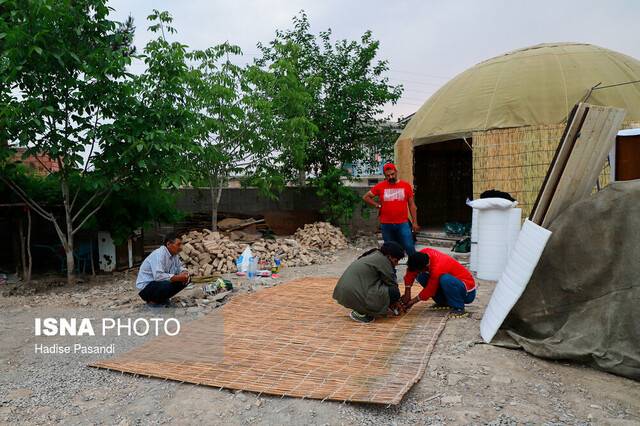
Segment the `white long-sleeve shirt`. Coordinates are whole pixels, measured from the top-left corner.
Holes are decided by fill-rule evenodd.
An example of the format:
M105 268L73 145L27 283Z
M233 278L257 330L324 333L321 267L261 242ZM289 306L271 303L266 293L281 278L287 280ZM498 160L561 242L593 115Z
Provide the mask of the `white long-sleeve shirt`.
M144 289L149 282L156 281L168 281L172 276L180 273L185 270L178 255L172 256L165 246L161 246L150 254L143 262L140 267L136 282L136 287L140 290Z

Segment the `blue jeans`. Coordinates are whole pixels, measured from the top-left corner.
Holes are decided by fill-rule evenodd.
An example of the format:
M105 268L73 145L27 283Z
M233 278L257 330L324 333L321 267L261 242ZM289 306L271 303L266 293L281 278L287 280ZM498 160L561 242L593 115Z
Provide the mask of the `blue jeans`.
M433 299L437 304L451 307L455 309L464 309L465 304L469 304L473 302L476 296L476 291L475 289L469 292L467 292L465 284L461 280L450 274L443 274L439 279L439 287ZM416 280L424 287L427 283L428 279L428 275L426 273L422 273L417 276Z
M412 230L409 222L399 224L381 224L381 230L384 242L392 241L401 244L408 256L416 253Z

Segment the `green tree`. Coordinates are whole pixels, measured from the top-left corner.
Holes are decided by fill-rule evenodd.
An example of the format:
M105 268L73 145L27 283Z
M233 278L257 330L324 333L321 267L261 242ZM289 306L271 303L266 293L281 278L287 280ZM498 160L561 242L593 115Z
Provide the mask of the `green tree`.
M344 227L346 223L352 216L356 207L361 202L360 198L356 192L344 184L342 180L349 179L350 175L347 171L341 168L334 168L316 178L312 179L312 184L319 198L323 200L323 206L320 211L332 222L337 225Z
M199 130L196 139L200 149L194 153L190 163L193 168L192 178L199 177L207 183L210 190L211 202L211 229L217 230L218 207L223 189L232 173L241 173L250 166L252 157L260 153L261 149L252 136L250 127L247 122L243 101L244 69L232 62L230 57L241 54L239 47L226 43L203 50L195 51L188 55L194 64L190 89L195 100L194 106L198 115Z
M36 0L32 1L8 0L1 5L0 35L3 39L0 47L5 63L2 73L2 99L6 101L0 108L0 130L12 144L27 148L25 155L45 154L56 162L58 170L48 170L59 183L61 204L64 208L64 216L61 220L12 179L10 167L5 169L0 179L25 201L33 211L52 223L66 253L68 281L73 281L74 260L73 256L74 236L104 205L112 193L124 187L144 189L148 185L168 179L176 186L186 175L175 158L190 147L190 117L175 106L188 101L180 89L188 74L181 45L168 43L161 37L148 43L143 57L148 68L142 76L137 77L126 72L134 51L131 44L134 29L130 20L122 24L109 19L110 10L104 0ZM168 16L155 12L150 18L154 23L151 29L162 33ZM82 197L83 188L92 191L88 197Z
M304 146L316 130L308 118L311 97L305 92L295 68L295 51L264 69L256 66L241 67L233 63L232 58L241 53L238 47L225 43L205 50L192 52L189 57L195 64L191 90L196 100L196 114L200 114L200 133L197 138L201 148L195 155L191 164L209 185L212 203L211 207L212 229L217 228L217 211L223 187L232 174L244 177L246 182L258 186L264 195L273 196L283 187L286 177L282 174L284 161L292 161L301 167L304 156Z
M185 216L176 207L176 194L168 191L160 185L146 187L144 191L134 188L126 187L112 194L109 202L86 224L89 228L97 231L102 230L108 230L116 244L125 243L135 230L146 227L156 222L167 224L181 220Z
M389 136L392 132L387 123L391 117L384 115L383 107L389 103L395 103L401 95L403 87L391 85L386 74L389 69L387 60L377 60L379 44L367 30L358 41L341 40L333 42L331 29L320 32L317 36L311 33L309 19L303 11L293 21L293 28L277 32L274 40L267 45L259 45L262 55L256 62L262 67L288 58L291 48L284 50L281 46L295 46L297 79L304 85L306 93L311 97L309 118L317 130L304 149L304 168L309 173L320 175L330 172L333 168L356 162L371 164L376 162L376 156L389 154L391 147Z
M331 30L320 32L317 36L310 31L310 23L305 13L301 12L298 16L294 17L292 29L276 31L275 39L266 45L259 44L262 56L256 60L256 65L265 68L284 61L296 65L288 69L287 78L299 83L298 93L303 93L308 100L307 109L304 113L314 130L303 144L304 151L283 162L285 168L297 171L299 183L304 184L305 175L313 177L311 181L317 188L317 192L327 205L326 214L334 222L343 224L353 214L358 202L354 192L342 184L347 177L341 170L348 164L356 164L365 168L371 168L379 162L379 158L389 158L392 152L394 131L388 124L390 117L384 115L384 106L389 103L395 103L401 95L403 87L391 85L386 74L389 68L387 60L377 60L379 44L369 31L365 32L359 40L345 40L333 41Z

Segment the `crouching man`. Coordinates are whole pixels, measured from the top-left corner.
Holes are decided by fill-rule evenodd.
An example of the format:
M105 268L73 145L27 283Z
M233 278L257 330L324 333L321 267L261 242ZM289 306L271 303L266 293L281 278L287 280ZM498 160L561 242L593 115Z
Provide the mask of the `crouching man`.
M400 292L398 287L395 269L400 259L404 257L404 250L400 245L394 242L385 242L380 249L375 249L365 253L348 267L339 280L333 292L333 298L341 305L352 310L350 316L355 322L368 323L373 321L375 316L387 314L390 308L392 309L398 304L400 297Z
M181 239L171 232L165 236L162 246L152 252L143 262L139 270L136 282L136 286L139 291L139 296L146 302L152 306L159 306L169 304L169 299L185 288L190 281L188 273L182 264L178 255L182 250L182 243Z
M476 296L476 283L471 273L452 257L434 249L426 248L408 257L407 272L404 278L405 290L402 301L407 309L420 301L425 301L431 298L435 301L434 309L450 309L451 316L456 317L467 316L465 305L473 302ZM424 288L412 299L411 289L415 280Z

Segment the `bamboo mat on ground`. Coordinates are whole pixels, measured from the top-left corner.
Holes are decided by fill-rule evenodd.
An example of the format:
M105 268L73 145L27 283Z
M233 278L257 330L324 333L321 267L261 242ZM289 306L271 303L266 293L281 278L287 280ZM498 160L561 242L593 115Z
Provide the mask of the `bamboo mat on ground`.
M180 333L180 348L175 348L168 336L157 337L128 353L95 363L95 367L222 388L243 390L282 396L389 404L398 404L406 392L421 378L438 337L446 322L446 313L427 310L428 303L419 303L407 315L389 318L378 318L371 324L357 324L348 317L349 311L331 299L336 278L305 278L255 293L236 296L221 309L224 322L224 358L217 361L194 362L193 358L180 360L179 353L205 353L223 342L219 335L207 338L206 329L215 326L206 316L185 325ZM166 360L158 361L158 354L167 354Z

